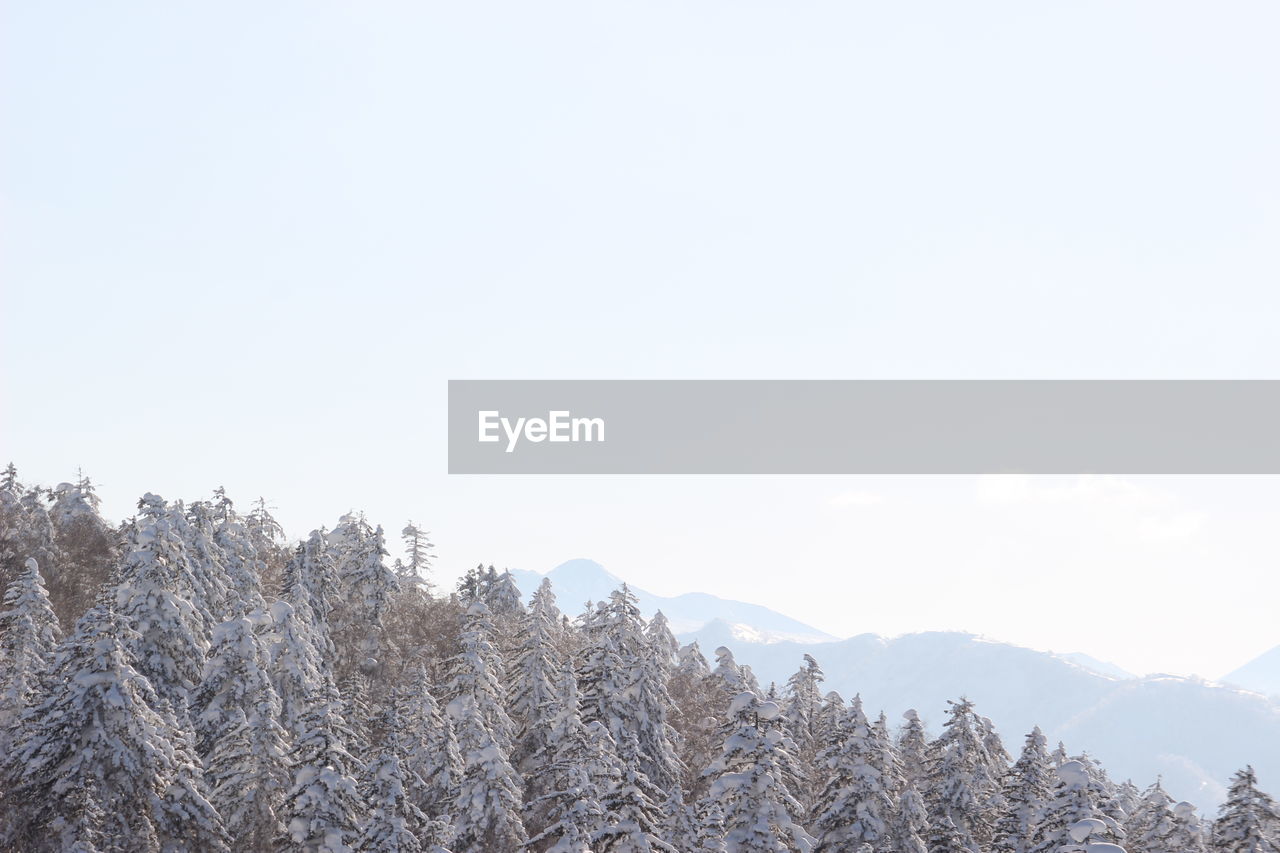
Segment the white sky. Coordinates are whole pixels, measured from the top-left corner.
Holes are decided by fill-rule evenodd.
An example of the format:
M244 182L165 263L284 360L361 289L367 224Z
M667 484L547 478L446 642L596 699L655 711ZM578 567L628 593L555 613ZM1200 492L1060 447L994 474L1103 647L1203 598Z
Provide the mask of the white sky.
M265 493L295 534L357 506L394 531L410 516L433 530L446 576L479 561L538 570L585 555L654 592L702 590L767 604L839 635L960 627L1035 647L1084 651L1136 670L1221 674L1280 641L1274 620L1280 481L1273 479L448 478L445 474L444 388L447 378L1278 378L1280 55L1274 48L1280 9L1271 3L731 3L9 3L1 14L0 452L32 479L57 483L81 465L99 480L116 519L142 491L197 498L221 483L244 500Z

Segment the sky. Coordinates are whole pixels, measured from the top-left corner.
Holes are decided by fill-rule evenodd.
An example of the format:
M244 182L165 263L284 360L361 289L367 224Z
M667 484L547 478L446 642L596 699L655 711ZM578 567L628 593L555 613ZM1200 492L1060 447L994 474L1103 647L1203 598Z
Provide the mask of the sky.
M57 483L84 467L118 520L144 491L193 500L222 484L243 502L264 494L294 536L359 508L394 534L410 517L433 532L442 581L479 562L540 571L581 555L654 592L704 591L766 604L840 636L956 627L1039 648L1085 652L1136 671L1220 675L1280 642L1274 616L1280 483L1274 478L449 478L445 442L446 380L476 378L1280 378L1278 94L1280 9L1269 3L737 3L4 3L0 48L0 450L29 480Z

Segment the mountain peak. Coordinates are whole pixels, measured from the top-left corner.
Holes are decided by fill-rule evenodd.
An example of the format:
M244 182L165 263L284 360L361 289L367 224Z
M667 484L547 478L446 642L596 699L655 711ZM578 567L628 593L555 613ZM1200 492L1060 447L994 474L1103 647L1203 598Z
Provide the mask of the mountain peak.
M690 593L673 597L659 596L629 584L629 588L646 618L651 618L656 611L662 610L673 632L678 634L698 629L714 620L721 620L732 637L735 630L739 639L748 637L757 642L773 642L787 640L818 642L835 640L833 636L765 607L727 599L703 593ZM600 563L586 558L576 558L560 564L545 575L525 570L514 570L512 574L523 594L530 595L544 577L550 579L561 610L570 614L576 613L588 601L601 602L625 582L604 568Z
M554 583L558 581L564 583L607 582L617 586L622 584L622 580L608 571L598 562L584 558L575 558L560 564L547 573Z

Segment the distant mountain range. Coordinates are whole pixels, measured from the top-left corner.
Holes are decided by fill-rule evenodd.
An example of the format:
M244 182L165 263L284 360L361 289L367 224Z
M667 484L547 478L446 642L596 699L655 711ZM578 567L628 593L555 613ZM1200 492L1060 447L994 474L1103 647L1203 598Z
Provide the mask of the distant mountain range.
M750 665L763 686L772 681L781 685L800 667L804 653L814 656L825 673L824 689L838 691L846 700L859 692L871 713L884 709L895 726L901 712L914 707L936 734L947 700L967 695L997 726L1015 757L1027 732L1038 724L1053 744L1062 739L1071 753L1088 750L1118 781L1129 778L1142 787L1160 776L1172 796L1192 802L1211 813L1225 795L1225 784L1233 772L1248 763L1255 767L1264 786L1280 792L1280 703L1262 693L1280 694L1280 648L1268 653L1223 679L1248 690L1198 679L1161 675L1139 677L1085 655L1045 653L959 632L927 632L888 638L867 634L840 640L767 608L698 593L666 598L631 587L646 618L661 608L683 644L695 640L710 659L719 645L732 649L738 662ZM622 581L591 560L573 560L549 572L562 610L575 615L587 600L600 601ZM534 572L512 572L521 591L530 595L544 575Z
M1222 677L1221 681L1227 684L1233 685L1274 697L1280 698L1280 645L1268 651L1241 667Z
M647 619L660 609L676 634L698 630L712 620L720 619L738 626L757 642L767 643L788 640L798 642L829 642L838 638L762 606L725 599L703 593L690 593L673 597L658 596L631 585L630 590L637 597L639 607ZM517 585L527 599L546 576L550 578L561 610L573 617L581 612L585 603L604 600L624 582L598 563L587 559L574 559L560 565L546 574L523 570L511 570Z

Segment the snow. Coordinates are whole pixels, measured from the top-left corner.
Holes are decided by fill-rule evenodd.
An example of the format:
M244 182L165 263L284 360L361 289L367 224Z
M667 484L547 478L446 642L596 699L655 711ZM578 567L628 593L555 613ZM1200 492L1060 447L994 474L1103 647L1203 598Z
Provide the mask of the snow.
M1076 787L1083 788L1089 784L1089 775L1083 763L1075 760L1070 760L1065 762L1057 768L1058 775L1064 784L1070 787Z
M1082 842L1088 839L1093 834L1104 832L1106 829L1106 824L1101 820L1094 818L1089 818L1077 821L1068 827L1068 833L1073 841Z
M735 696L731 702L727 712L730 717L735 716L747 709L757 702L757 698L754 693L747 691L743 691Z

